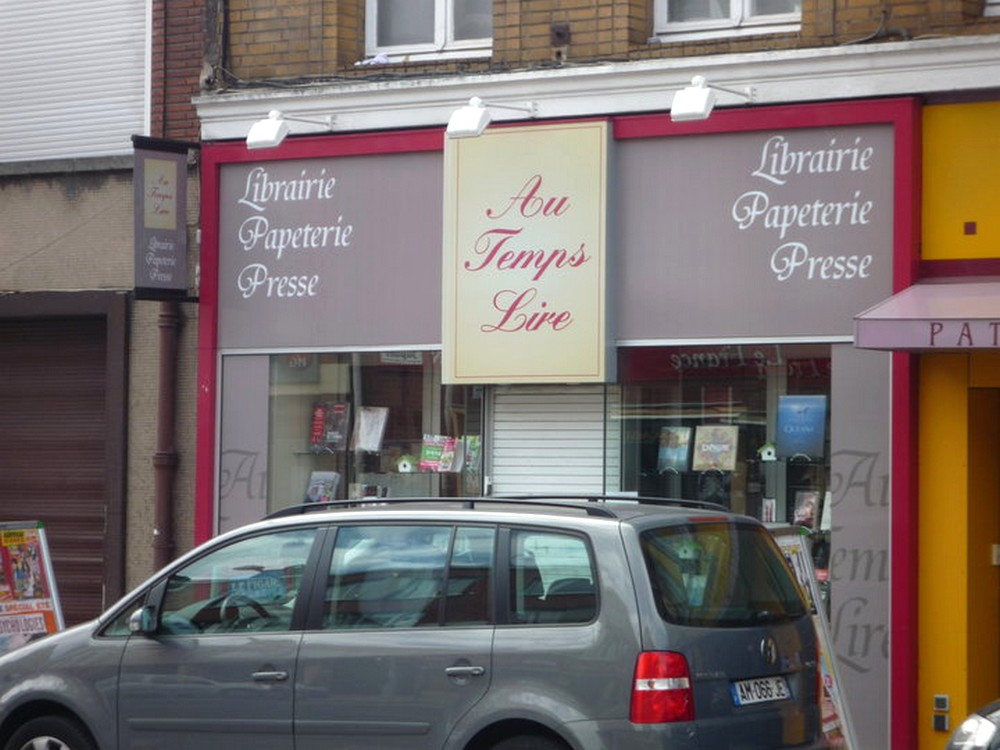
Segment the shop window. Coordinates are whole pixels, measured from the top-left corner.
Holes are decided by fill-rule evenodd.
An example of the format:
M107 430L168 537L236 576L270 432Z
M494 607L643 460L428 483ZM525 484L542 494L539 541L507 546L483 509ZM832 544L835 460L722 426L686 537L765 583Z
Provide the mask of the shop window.
M621 490L647 496L673 497L713 502L766 521L796 523L820 531L830 483L829 417L830 413L830 346L822 344L795 345L732 345L712 347L628 347L619 351L621 402L608 421L620 420Z
M384 55L391 60L394 55L405 56L410 60L423 57L432 58L489 54L492 34L492 0L367 0L366 10L367 48L370 55Z
M349 498L402 496L413 497L481 495L482 387L441 385L440 356L438 352L401 351L393 352L276 354L270 357L268 474L268 511L294 504Z
M701 37L753 33L769 33L798 29L801 17L801 0L655 0L656 33L670 36Z

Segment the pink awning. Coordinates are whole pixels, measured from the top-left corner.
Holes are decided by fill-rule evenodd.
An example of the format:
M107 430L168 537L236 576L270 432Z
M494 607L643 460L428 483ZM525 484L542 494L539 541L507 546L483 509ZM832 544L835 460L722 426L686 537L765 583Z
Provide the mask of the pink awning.
M854 341L857 348L892 350L945 350L1000 349L1000 279L991 278L972 281L965 279L943 279L918 283L888 298L856 316Z

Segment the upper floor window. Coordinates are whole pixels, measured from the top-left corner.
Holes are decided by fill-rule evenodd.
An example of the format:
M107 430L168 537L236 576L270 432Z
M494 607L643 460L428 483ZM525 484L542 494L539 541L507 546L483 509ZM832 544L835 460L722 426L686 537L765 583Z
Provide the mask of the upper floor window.
M492 0L367 0L366 29L368 55L383 54L390 58L409 59L469 56L489 53L492 34Z
M674 35L681 34L694 38L725 35L769 33L797 29L801 19L801 0L655 0L656 33Z

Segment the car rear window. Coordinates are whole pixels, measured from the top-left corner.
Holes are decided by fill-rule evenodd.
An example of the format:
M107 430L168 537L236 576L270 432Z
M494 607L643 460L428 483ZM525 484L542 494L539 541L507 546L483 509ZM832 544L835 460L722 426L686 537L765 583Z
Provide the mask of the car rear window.
M659 612L666 621L682 625L716 627L741 627L786 621L804 616L808 611L800 589L778 548L765 528L727 522L705 522L663 527L642 533L641 544Z

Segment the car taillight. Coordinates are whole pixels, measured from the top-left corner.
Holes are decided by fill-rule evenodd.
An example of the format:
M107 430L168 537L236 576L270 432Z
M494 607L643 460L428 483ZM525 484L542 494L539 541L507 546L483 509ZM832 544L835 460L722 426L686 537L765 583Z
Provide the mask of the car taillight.
M689 669L685 656L675 652L641 652L635 666L631 703L630 720L634 723L644 724L689 721L694 719L694 702Z

